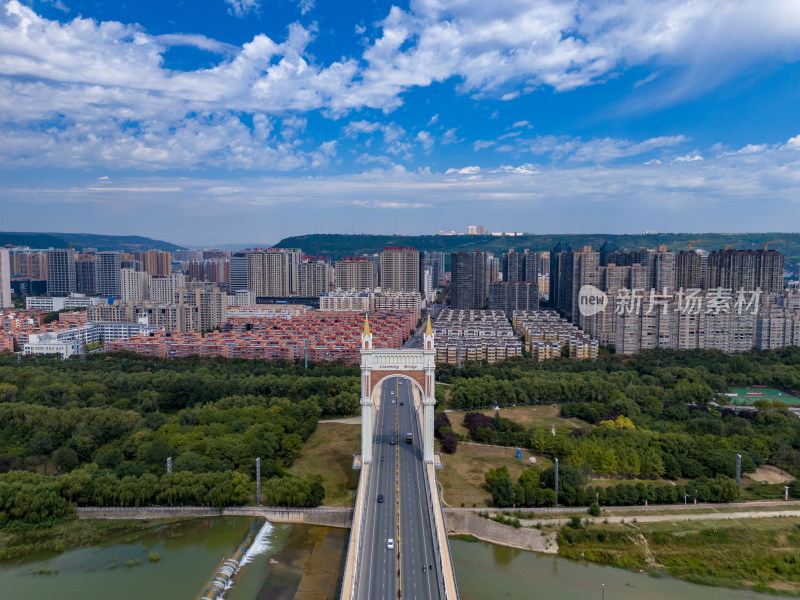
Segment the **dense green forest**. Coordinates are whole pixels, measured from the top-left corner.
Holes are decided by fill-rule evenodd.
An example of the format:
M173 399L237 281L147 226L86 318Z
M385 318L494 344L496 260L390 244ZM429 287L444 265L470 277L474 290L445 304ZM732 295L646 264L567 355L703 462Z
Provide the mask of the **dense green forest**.
M483 250L500 254L512 248L516 250L550 251L558 242L568 243L575 250L587 244L598 250L606 241L616 243L619 248L633 250L643 247L652 248L663 243L673 251L685 250L689 240L699 240L694 247L712 251L731 244L736 249L760 249L765 242L772 242L769 247L786 255L786 267L793 270L800 257L800 233L661 233L657 234L560 234L509 236L474 235L450 236L428 235L414 236L322 234L311 234L286 238L277 243L277 247L300 247L308 255L328 256L337 261L342 257L381 252L385 246L411 246L420 250L450 252Z
M285 471L316 427L319 417L350 415L357 411L360 381L357 369L338 363L315 364L308 370L291 363L196 358L168 361L124 353L92 356L64 362L53 358L26 357L18 364L15 357L0 357L0 474L0 520L0 525L49 523L70 514L70 504L137 506L156 503L221 505L248 503L254 494L255 457L261 457L264 502L298 506L319 504L325 495L319 482L291 476ZM173 457L173 473L166 474L167 457Z
M170 251L181 250L181 246L167 242L140 236L124 236L97 234L75 233L13 232L0 232L0 246L27 246L38 249L55 248L66 248L70 246L79 249L89 247L101 250L121 250L127 252L142 251L154 249Z
M511 405L560 403L560 416L580 419L589 425L566 434L553 435L521 426L496 414L494 418L475 412L465 414L464 423L472 440L482 443L525 447L562 461L558 501L567 504L588 504L597 499L602 504L635 504L649 502L683 502L686 495L701 501L729 501L736 497L735 477L737 454L741 455L741 472L750 473L767 462L800 477L800 420L782 404L760 401L756 410L744 410L726 406L728 386L765 385L791 390L800 389L800 348L789 348L771 352L756 352L731 356L709 352L656 351L633 357L608 356L597 361L532 363L520 360L490 365L467 364L463 370L440 366L439 379L451 382L451 405L458 408L472 409ZM535 506L550 503L540 492L525 492L531 482L513 482L506 476L486 481L498 506ZM600 488L584 487L586 475L619 479L620 485ZM545 472L532 486L538 490L554 485ZM655 481L669 479L678 485L658 486ZM791 485L790 494L800 496L800 485ZM655 483L626 483L633 479L651 480Z

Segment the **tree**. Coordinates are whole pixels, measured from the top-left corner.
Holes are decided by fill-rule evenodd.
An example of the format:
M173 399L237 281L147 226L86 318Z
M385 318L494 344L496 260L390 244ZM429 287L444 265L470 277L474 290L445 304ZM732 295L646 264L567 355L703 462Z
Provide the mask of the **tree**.
M450 431L442 436L441 445L442 451L449 454L453 454L456 452L458 445L458 436L454 432Z
M166 459L174 453L174 450L169 443L161 439L156 439L151 442L145 447L142 458L147 463L154 466L161 466L166 464Z
M205 472L206 468L202 456L195 452L188 451L179 455L173 462L173 471L190 471L196 473L200 473Z
M53 451L53 445L51 436L45 432L36 432L30 440L29 445L33 453L39 455L46 455Z
M68 446L63 446L55 451L54 459L59 469L59 472L69 472L78 466L79 462L77 452Z
M492 500L494 505L498 507L510 507L514 502L514 487L509 476L506 472L495 479L492 488Z
M503 477L511 479L510 478L507 466L503 466L492 469L490 469L485 473L484 478L488 489L491 491L493 490L496 480Z

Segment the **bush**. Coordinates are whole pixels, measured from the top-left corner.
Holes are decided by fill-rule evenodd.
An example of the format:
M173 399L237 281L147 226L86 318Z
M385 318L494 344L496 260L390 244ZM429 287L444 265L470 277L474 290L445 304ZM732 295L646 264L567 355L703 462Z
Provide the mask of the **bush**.
M454 432L450 431L445 433L442 437L441 445L442 451L449 454L453 454L456 452L458 445L458 436Z
M590 506L588 511L590 515L596 517L600 516L601 512L601 508L597 502L593 502Z
M160 555L156 552L150 552L148 556L149 561L154 563L159 561L160 559Z

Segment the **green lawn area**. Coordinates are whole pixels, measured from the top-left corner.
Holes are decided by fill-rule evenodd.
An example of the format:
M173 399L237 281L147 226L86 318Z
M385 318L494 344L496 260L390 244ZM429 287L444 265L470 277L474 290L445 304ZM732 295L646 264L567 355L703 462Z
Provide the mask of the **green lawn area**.
M559 554L571 558L582 558L604 564L665 573L702 584L735 587L751 587L761 591L800 593L800 517L696 521L687 522L678 520L660 523L646 523L602 524L598 518L594 523L577 530L567 526L560 529L559 542Z
M352 470L353 454L360 452L361 429L359 425L335 423L321 423L305 444L289 472L297 476L320 475L327 494L322 504L327 505L339 504L352 496L357 486L359 471Z
M529 456L536 456L538 466L543 469L552 466L552 462L523 449L521 459L515 459L515 448L503 448L470 444L459 444L457 451L454 455L443 454L443 468L435 473L442 488L443 501L451 507L474 507L491 506L491 495L485 487L484 473L489 469L507 465L512 480L516 481L523 469L529 467Z
M567 433L572 430L588 425L587 423L578 419L564 419L559 416L560 407L556 405L538 405L534 406L520 406L503 408L499 409L500 416L525 426L545 430L549 432L551 425L555 424L557 433ZM465 412L448 412L447 414L456 433L466 436L468 432L463 423ZM493 409L477 411L489 416L493 417L497 411Z

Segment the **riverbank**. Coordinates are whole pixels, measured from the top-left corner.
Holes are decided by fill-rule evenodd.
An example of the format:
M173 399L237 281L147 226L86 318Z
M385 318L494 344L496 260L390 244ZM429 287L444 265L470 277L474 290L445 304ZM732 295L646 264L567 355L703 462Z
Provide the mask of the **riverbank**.
M291 600L295 599L312 600L332 600L338 597L349 535L349 530L310 525L295 524L291 526L291 531L281 551L274 555L267 566L267 576L257 600Z
M618 516L605 515L597 518L584 514L573 520L557 519L521 520L518 527L475 516L489 525L483 526L471 520L458 532L510 547L543 551L529 545L530 532L534 531L544 539L557 539L545 552L554 552L563 557L637 571L646 571L655 576L667 575L699 584L774 593L800 595L800 514L736 513ZM484 529L491 532L490 539L481 534Z
M75 519L57 524L51 527L18 532L0 531L0 562L20 561L31 555L50 552L55 553L104 543L120 537L126 541L134 541L147 532L154 525L171 525L184 519L156 520L83 520Z

